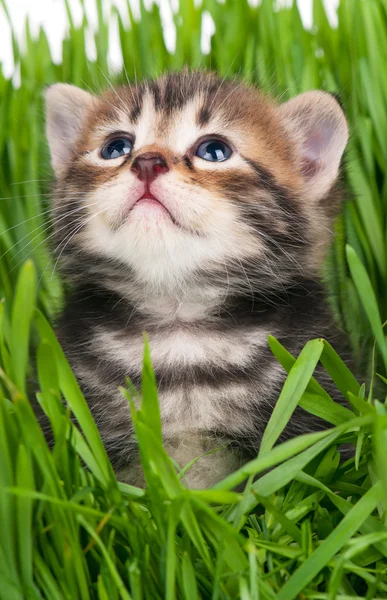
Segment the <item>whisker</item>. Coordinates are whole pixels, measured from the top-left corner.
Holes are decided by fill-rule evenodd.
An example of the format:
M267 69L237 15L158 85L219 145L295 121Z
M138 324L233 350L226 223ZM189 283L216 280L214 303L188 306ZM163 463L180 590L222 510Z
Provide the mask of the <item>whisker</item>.
M71 232L70 237L68 235L65 239L65 243L58 256L54 265L51 277L52 278L59 261L65 249L70 242L79 231L88 223L94 218L95 218L104 212L105 209L101 209L101 210L94 214L79 225L74 232ZM60 243L58 247L55 252L55 253L59 250L60 246Z
M18 196L12 196L4 197L0 197L0 200L14 200L27 198L44 197L42 198L46 197L46 198L51 196L51 194L47 193L40 193L36 194L29 194Z
M52 209L50 208L46 210L36 214L34 216L17 223L16 224L1 232L1 236L2 235L31 221L41 217L46 214L50 213Z
M22 241L27 238L33 233L42 227L45 228L41 231L31 240L20 249L16 254L12 256L12 259L16 258L19 254L29 246L36 239L42 234L49 230L53 225L55 225L64 219L81 210L85 207L81 206L63 215L52 223L42 224L24 236L9 248L0 256L0 260L10 251ZM48 236L43 240L38 245L34 247L34 251L41 246L40 245L47 241L61 231L67 227L67 223L65 226L54 230L52 234ZM88 206L92 206L99 203L95 202Z
M12 182L10 185L14 186L15 185L20 185L28 183L35 183L40 182L49 183L53 180L49 179L32 179L34 180L29 180L16 182Z

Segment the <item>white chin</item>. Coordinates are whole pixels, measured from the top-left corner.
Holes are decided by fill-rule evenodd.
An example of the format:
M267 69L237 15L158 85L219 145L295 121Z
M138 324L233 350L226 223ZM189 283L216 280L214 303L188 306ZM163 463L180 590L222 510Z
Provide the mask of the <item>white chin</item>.
M126 224L114 237L114 242L110 246L110 256L118 258L132 268L141 282L155 285L161 289L173 286L189 273L196 266L192 250L192 242L171 220L168 214L163 215L150 214L139 210L137 214L133 214Z

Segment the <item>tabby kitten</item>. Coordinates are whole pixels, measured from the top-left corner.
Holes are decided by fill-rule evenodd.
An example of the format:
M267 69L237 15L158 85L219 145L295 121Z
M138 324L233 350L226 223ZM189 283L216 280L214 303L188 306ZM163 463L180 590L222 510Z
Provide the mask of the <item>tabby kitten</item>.
M220 446L224 449L200 459L186 474L189 486L210 486L257 452L263 432L286 376L267 346L268 333L277 337L295 355L308 339L319 336L335 338L335 331L320 281L320 271L331 237L330 227L341 202L337 181L348 134L346 119L334 96L318 91L307 92L279 106L256 89L203 72L183 72L138 85L119 87L96 97L71 85L55 84L47 90L47 134L56 181L53 205L57 258L72 286L57 333L87 398L112 461L121 478L139 483L138 457L127 404L117 390L128 375L137 386L140 382L144 330L149 336L152 360L158 383L164 437L167 450L181 466L206 451ZM323 427L324 423L298 408L285 432L284 438Z

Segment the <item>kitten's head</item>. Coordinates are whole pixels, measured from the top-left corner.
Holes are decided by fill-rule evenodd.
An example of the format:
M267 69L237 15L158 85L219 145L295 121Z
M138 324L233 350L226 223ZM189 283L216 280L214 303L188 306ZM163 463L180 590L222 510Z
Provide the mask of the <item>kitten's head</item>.
M166 75L155 81L113 89L98 97L70 85L56 84L47 90L47 135L57 182L54 204L57 249L75 272L79 257L87 256L93 265L108 261L118 265L139 283L172 290L201 277L227 282L232 287L251 285L269 290L285 284L296 275L315 275L321 264L329 238L329 228L337 207L337 194L333 193L348 135L347 123L339 105L331 95L317 91L308 92L280 105L241 83L222 80L212 73L186 73Z

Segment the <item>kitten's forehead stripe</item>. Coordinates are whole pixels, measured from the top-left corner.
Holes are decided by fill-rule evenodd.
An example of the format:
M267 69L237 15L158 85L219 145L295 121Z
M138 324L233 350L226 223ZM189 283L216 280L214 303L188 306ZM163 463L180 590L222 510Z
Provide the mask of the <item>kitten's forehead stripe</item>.
M197 119L196 120L198 125L202 127L208 124L211 118L211 111L209 107L210 106L202 106L197 115Z
M151 94L153 96L154 104L156 110L160 110L161 106L161 91L159 85L157 81L152 81L147 84L147 89Z
M167 115L171 115L173 111L177 109L182 107L186 101L183 90L180 86L176 84L172 78L167 78L164 85L163 102L163 110Z
M171 115L175 110L179 110L195 96L208 91L208 87L212 80L212 76L205 76L201 73L173 73L161 78L160 83L163 88L163 94L162 101L164 110L167 115Z
M134 124L137 122L139 117L141 113L143 102L143 90L140 88L131 88L132 94L133 92L131 108L129 114L130 121Z

